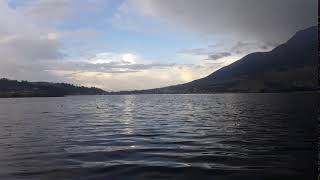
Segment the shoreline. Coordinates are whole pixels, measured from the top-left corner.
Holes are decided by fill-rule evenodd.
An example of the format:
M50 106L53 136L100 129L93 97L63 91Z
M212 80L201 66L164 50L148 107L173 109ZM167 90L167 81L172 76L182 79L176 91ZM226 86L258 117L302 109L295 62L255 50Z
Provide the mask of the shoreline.
M221 94L291 94L310 93L315 93L320 94L320 91L318 90L309 90L307 91L284 91L256 92L225 92L205 93L117 93L97 94L84 94L64 95L33 95L35 96L30 95L26 96L20 95L4 96L0 96L0 99L11 98L43 98L58 97L77 96L103 96L108 95L106 96L123 95L202 95Z

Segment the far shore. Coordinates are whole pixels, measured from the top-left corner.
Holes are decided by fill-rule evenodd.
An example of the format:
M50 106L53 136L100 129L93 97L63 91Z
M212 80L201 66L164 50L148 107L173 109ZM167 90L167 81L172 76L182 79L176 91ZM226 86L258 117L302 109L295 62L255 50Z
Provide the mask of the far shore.
M298 93L296 94L303 93L320 93L320 90L303 90L301 91L280 91L260 92L224 92L204 93L122 93L116 92L112 93L100 94L94 94L86 95L82 94L66 95L55 95L35 94L11 94L3 95L5 94L0 94L0 98L40 98L59 97L78 96L91 96L102 95L100 96L107 95L199 95L218 94L293 94Z

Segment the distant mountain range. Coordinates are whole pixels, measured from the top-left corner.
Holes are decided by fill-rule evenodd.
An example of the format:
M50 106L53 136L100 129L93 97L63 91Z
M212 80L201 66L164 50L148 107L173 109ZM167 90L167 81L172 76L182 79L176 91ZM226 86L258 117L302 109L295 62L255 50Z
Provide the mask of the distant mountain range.
M168 87L136 91L124 91L113 93L114 94L150 94L157 93L161 94L166 93L212 93L235 92L279 92L302 91L312 91L318 89L318 74L317 70L318 58L318 31L317 27L312 27L298 32L289 40L285 43L275 48L269 52L259 52L250 54L228 66L222 68L206 77L187 83Z
M82 87L71 85L72 84L60 83L35 82L20 81L5 79L0 79L0 98L7 97L57 97L69 95L94 95L103 94L107 93L103 90L96 88L93 87L89 88L81 86Z
M81 87L63 83L56 83L19 81L4 79L0 79L0 97L43 97L54 96L77 95L117 94L175 94L198 93L213 93L236 92L280 92L303 91L312 91L319 90L317 64L318 66L318 31L317 27L312 27L298 32L289 40L285 43L275 48L269 52L259 52L250 54L235 62L228 66L222 68L206 77L188 83L160 88L144 90L130 91L109 92L96 88Z

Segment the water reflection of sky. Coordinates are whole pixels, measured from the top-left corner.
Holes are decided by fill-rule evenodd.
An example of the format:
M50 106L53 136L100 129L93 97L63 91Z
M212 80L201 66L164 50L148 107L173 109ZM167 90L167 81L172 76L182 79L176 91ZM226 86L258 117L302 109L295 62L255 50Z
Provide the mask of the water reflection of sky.
M195 168L201 172L205 170L228 171L259 170L275 173L274 169L296 175L303 174L312 174L311 170L317 166L314 162L316 156L312 144L316 138L316 107L317 98L310 94L282 94L220 94L216 95L169 95L89 96L58 98L18 99L14 101L0 99L0 138L0 175L16 172L28 172L65 169L82 168L97 168L103 166L112 167L116 165L122 165L129 164L133 166L146 167L163 166L169 169L176 167L184 168L189 167Z

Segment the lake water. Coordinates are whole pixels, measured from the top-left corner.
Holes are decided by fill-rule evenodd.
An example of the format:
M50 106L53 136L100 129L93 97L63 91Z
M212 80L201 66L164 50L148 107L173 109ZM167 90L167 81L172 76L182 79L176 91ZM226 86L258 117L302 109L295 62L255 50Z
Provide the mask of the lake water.
M203 95L138 95L116 96L74 96L59 98L36 98L0 99L0 179L140 179L229 179L291 179L313 179L317 170L317 151L316 147L318 122L317 117L317 109L318 95L310 93L299 94L225 94Z

